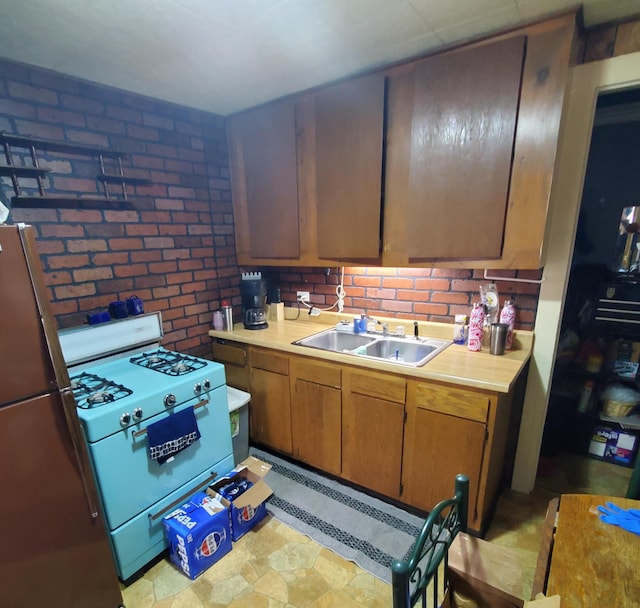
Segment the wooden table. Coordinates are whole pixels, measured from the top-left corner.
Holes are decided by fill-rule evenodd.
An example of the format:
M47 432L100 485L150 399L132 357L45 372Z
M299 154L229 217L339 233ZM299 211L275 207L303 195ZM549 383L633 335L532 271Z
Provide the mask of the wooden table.
M622 498L593 495L568 495L560 496L556 520L555 537L553 541L546 590L546 596L560 594L562 608L576 608L627 607L640 606L640 536L601 521L595 513L597 506L610 502L625 509L640 508L640 501Z

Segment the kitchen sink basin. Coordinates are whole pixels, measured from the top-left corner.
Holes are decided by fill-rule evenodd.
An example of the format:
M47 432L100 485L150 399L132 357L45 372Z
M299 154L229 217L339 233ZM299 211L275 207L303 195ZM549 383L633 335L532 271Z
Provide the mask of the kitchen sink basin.
M373 336L343 332L334 329L330 329L294 342L293 344L337 352L351 351L358 348L366 345L374 340Z
M333 352L350 354L355 356L407 366L420 367L441 352L451 343L450 341L425 337L420 338L388 336L368 333L364 334L356 334L337 330L333 328L293 342L294 345L304 346Z

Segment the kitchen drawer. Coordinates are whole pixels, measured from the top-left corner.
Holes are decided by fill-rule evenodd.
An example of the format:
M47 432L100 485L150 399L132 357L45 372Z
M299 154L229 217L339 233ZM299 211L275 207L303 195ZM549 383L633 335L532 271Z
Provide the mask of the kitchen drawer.
M250 385L248 359L248 347L238 343L230 342L217 338L212 344L212 354L213 360L223 363L225 367L225 371L226 383L230 386L249 392Z
M276 351L259 349L252 349L250 355L252 368L256 369L260 369L283 375L289 375L289 360L287 356L277 354Z
M336 365L322 363L308 359L298 358L291 358L291 375L298 379L305 380L317 384L337 388L341 388L341 368Z
M221 339L216 339L212 344L212 349L213 359L222 363L229 363L233 365L244 366L247 364L248 360L247 348L243 345L236 343L222 341Z
M485 393L475 392L451 387L434 385L425 383L416 383L416 406L420 409L425 409L451 415L470 420L474 420L482 423L486 422L489 410L490 396Z
M361 372L353 370L347 371L349 382L349 390L354 393L381 399L392 402L399 403L404 405L406 394L406 380L400 377L370 372Z

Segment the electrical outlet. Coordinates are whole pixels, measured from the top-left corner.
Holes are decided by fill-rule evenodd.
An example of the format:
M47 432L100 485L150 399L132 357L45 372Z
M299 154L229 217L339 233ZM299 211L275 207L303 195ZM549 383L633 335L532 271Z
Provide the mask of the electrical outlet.
M309 302L310 298L310 295L308 291L297 291L297 300L303 302Z

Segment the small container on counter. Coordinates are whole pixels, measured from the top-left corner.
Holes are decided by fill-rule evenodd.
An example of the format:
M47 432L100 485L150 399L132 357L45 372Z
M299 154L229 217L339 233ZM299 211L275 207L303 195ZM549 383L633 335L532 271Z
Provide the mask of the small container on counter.
M220 310L216 310L213 314L213 326L215 330L219 331L223 330L223 318L222 311Z
M223 320L223 331L232 332L234 323L233 320L233 311L232 307L228 301L223 300L221 309Z
M453 343L461 345L465 344L467 339L467 316L463 314L455 314L455 319L453 335Z
M483 304L478 303L474 303L470 318L468 334L468 350L474 352L481 351L482 347L484 332L485 310Z

